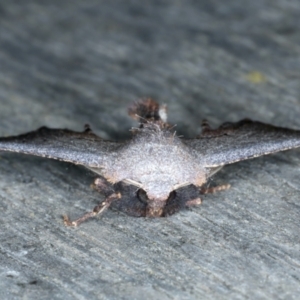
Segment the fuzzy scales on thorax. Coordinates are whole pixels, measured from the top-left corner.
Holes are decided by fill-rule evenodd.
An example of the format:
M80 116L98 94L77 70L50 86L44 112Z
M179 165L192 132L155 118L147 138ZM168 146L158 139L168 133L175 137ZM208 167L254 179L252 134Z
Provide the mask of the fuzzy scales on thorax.
M168 196L170 192L182 186L189 184L201 185L206 181L205 170L195 163L195 158L193 153L174 132L170 131L167 126L162 126L158 124L150 122L135 130L132 139L120 147L113 155L109 168L105 168L108 174L108 178L113 182L124 181L137 186L146 191L149 199L157 199L165 200Z

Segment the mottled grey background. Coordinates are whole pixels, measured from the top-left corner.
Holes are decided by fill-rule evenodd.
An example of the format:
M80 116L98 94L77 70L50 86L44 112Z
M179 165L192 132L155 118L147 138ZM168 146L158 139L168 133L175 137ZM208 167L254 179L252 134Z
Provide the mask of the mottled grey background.
M266 0L238 1L234 0L140 1L65 0L0 1L0 135L16 134L35 129L43 125L81 130L86 122L102 137L121 140L129 136L129 128L136 125L127 115L127 106L139 97L150 96L168 105L170 121L177 125L178 134L191 137L199 133L201 120L206 117L214 127L225 121L235 121L247 117L281 126L300 128L300 6L298 0ZM203 205L167 218L157 219L133 218L113 210L74 229L64 227L61 217L64 212L76 218L104 198L89 187L95 176L82 167L35 157L5 153L0 153L0 299L299 299L300 289L300 151L294 150L228 166L215 176L213 184L232 183L232 190L205 197Z

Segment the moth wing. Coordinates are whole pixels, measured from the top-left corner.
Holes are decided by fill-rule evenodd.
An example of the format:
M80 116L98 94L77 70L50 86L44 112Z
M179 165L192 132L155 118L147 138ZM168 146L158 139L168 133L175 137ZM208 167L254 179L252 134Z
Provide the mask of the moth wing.
M98 168L101 167L104 161L109 155L113 151L117 148L119 144L103 140L89 130L85 130L84 132L77 132L65 129L50 129L46 127L41 127L40 129L24 134L16 136L4 137L0 138L0 150L16 152L28 154L66 161L90 167Z
M212 168L268 154L293 148L300 147L300 131L278 127L246 119L235 123L225 123L215 130L209 128L205 128L199 137L195 139L185 140L185 143L194 151L205 168Z

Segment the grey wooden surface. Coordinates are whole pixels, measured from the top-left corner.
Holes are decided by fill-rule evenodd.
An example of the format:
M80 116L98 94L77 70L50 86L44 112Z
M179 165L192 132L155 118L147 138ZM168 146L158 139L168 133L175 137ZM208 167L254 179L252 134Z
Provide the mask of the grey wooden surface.
M43 125L81 130L86 122L102 137L120 140L129 137L129 128L137 125L126 115L128 104L140 97L149 96L168 104L170 121L177 125L178 134L191 137L199 133L201 120L206 117L214 127L225 121L236 121L245 117L287 127L300 128L300 6L298 0L210 1L105 1L93 0L51 1L0 1L0 135L11 135L33 130ZM0 299L300 299L300 151L294 150L227 166L216 175L212 184L231 183L233 187L228 191L205 197L202 205L167 218L155 219L134 218L113 210L74 229L64 227L61 216L66 213L75 218L91 208L104 197L90 188L94 175L82 167L35 157L5 153L0 153Z

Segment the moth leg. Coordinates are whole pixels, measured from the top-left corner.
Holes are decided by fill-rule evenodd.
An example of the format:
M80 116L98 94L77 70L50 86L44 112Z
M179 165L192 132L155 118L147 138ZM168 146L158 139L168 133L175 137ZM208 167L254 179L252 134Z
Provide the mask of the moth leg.
M81 217L73 221L71 221L67 215L64 215L63 218L65 226L70 226L75 227L77 226L88 219L94 217L99 214L106 210L111 204L113 201L118 199L121 198L121 194L119 193L113 193L102 202L96 206L94 207L93 211L89 212L85 214Z
M115 193L116 192L112 185L109 182L102 178L96 178L93 184L91 184L91 188L92 188L99 192L104 194L107 197L113 193Z
M213 193L229 189L231 185L229 184L222 184L224 185L220 185L213 187L207 188L209 187L201 187L200 192L202 194L206 194Z
M189 200L184 204L189 207L193 206L197 206L201 204L202 203L202 199L198 197L198 198L193 199Z

